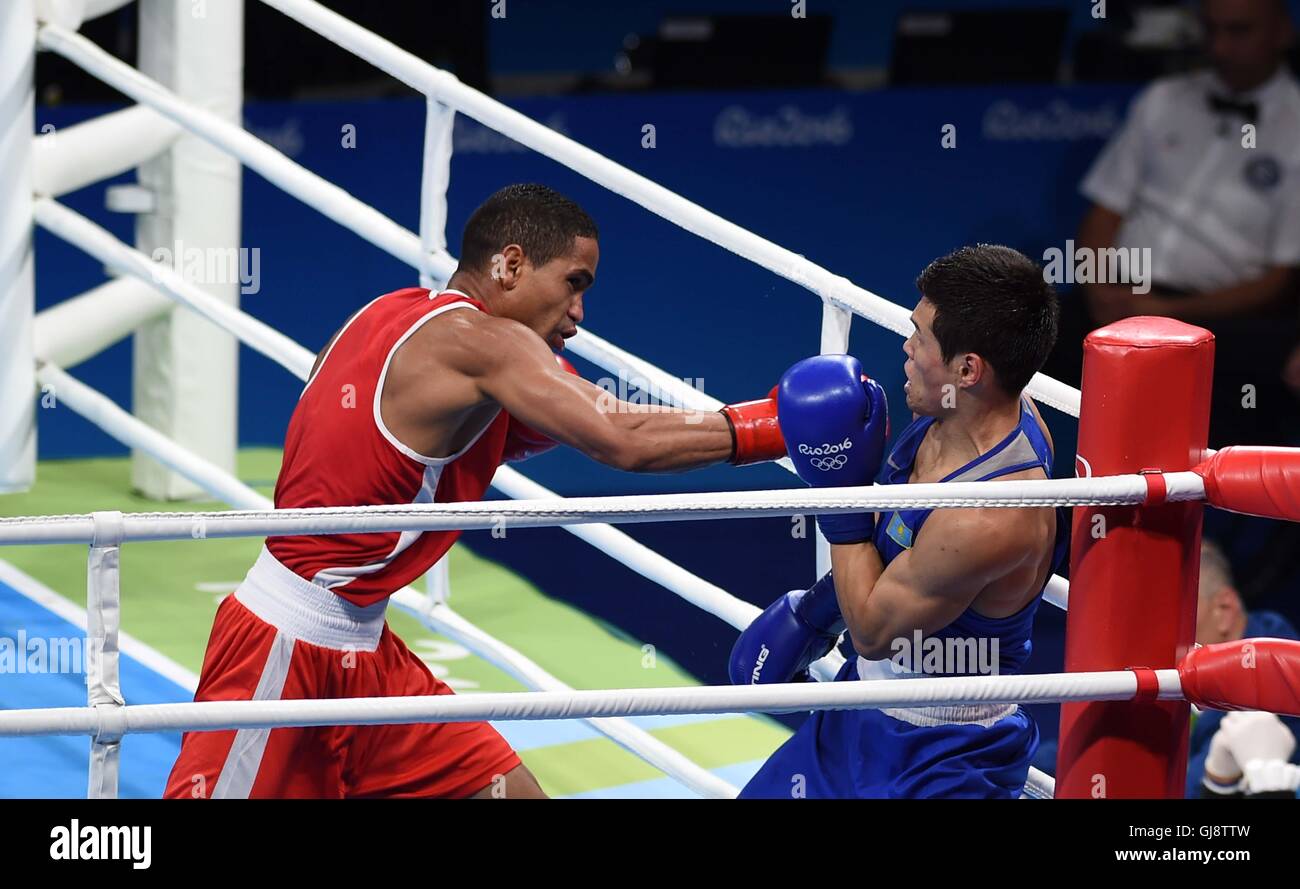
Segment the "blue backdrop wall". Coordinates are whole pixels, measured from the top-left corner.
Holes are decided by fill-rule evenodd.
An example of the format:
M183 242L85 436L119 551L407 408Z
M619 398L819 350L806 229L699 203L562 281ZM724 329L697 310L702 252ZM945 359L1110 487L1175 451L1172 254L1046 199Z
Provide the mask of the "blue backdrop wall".
M597 96L518 101L515 107L740 224L902 305L913 304L915 275L929 260L964 243L1001 241L1035 256L1071 237L1084 208L1076 186L1091 159L1121 118L1132 87L1012 89L895 90L865 94L824 91L782 93ZM587 327L728 401L764 394L786 366L817 350L821 303L808 292L675 227L568 170L462 118L456 133L449 208L453 251L463 222L482 197L510 181L545 181L584 203L602 228L599 278L586 303ZM352 310L382 292L415 283L414 272L267 184L256 174L244 172L244 245L260 250L260 287L243 298L244 309L318 350ZM735 633L559 530L528 530L498 542L483 534L466 535L469 546L524 571L549 593L575 603L711 681L725 681L725 657ZM424 108L422 101L250 104L245 122L257 135L412 229L417 226ZM632 535L731 591L761 604L813 577L812 541L792 537L788 520L630 526ZM775 467L721 468L674 476L634 476L607 470L576 454L553 452L525 466L528 475L565 494L789 487L798 481ZM240 373L240 441L279 446L300 384L272 363L244 349ZM104 280L98 263L39 231L36 248L39 304L50 305ZM123 449L67 411L40 411L41 457L123 453ZM901 338L858 320L850 347L894 392L901 386ZM124 342L74 371L126 406L130 400L130 344ZM104 212L102 183L65 199L129 241L132 218ZM1042 670L1059 667L1059 616L1052 613L1044 626ZM37 124L67 125L104 108L40 109ZM1075 422L1049 411L1060 454L1073 454ZM955 126L956 148L940 147L943 126ZM655 147L642 147L646 124L654 126ZM896 430L906 421L900 397L894 404ZM354 126L356 147L344 147L343 133ZM1072 474L1069 456L1058 461L1058 475ZM590 685L604 684L597 664ZM589 378L601 372L578 361Z

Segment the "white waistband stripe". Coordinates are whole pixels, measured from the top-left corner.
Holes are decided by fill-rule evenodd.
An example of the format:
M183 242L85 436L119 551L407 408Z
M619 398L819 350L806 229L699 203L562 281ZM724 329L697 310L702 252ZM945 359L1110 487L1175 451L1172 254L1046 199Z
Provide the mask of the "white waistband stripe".
M881 712L890 717L917 726L932 726L952 724L975 724L987 727L1014 713L1018 704L992 704L973 702L972 703L923 707L893 708L881 708ZM870 660L858 657L856 670L859 680L913 680L923 678L936 678L917 674L897 671L891 659Z
M375 651L383 630L387 601L382 601L371 606L360 607L334 593L300 577L282 564L264 547L258 558L234 594L237 600L257 616L287 636L320 647L343 650Z

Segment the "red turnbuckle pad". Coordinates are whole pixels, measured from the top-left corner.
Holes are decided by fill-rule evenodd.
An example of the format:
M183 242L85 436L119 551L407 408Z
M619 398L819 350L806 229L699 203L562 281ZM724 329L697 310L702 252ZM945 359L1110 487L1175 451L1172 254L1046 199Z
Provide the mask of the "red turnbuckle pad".
M1178 669L1185 698L1199 707L1221 710L1260 710L1283 715L1300 716L1300 642L1273 638L1252 638L1206 646L1189 652L1179 664Z
M1300 448L1232 446L1220 450L1192 470L1204 479L1207 501L1210 505L1234 512L1300 522Z

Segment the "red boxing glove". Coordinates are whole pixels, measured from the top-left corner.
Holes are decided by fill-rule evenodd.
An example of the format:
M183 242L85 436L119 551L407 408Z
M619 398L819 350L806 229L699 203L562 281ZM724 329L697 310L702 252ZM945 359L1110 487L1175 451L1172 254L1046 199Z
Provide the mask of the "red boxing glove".
M554 448L559 443L510 415L502 458L503 463L519 462L544 453ZM556 354L555 359L562 368L575 376L579 375L575 367L561 355Z
M720 411L729 422L733 443L732 455L729 462L738 466L779 459L786 456L786 446L777 421L777 394L779 386L774 386L766 398L724 406Z

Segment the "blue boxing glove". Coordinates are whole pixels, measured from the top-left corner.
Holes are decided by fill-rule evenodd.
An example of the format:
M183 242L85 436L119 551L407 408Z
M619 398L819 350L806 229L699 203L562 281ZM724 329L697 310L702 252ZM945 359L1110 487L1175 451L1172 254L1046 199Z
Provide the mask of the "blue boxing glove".
M778 398L778 420L791 459L800 477L811 486L826 487L871 485L880 470L889 429L887 398L881 385L863 374L860 362L850 355L820 355L797 362L781 377ZM819 528L830 543L853 543L871 539L874 529L873 512L818 516Z
M809 589L792 591L777 599L743 631L734 646L729 661L729 675L733 684L764 684L789 682L808 669L809 665L831 651L845 627L839 608L832 576L829 572Z

